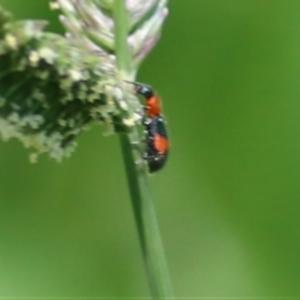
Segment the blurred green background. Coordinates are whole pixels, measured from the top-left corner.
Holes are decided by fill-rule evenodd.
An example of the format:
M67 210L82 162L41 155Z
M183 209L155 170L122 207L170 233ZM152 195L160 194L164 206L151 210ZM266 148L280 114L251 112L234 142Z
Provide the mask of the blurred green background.
M139 74L139 80L153 85L163 97L164 111L168 119L172 147L168 165L164 170L150 179L176 295L180 297L276 297L300 296L300 39L300 0L172 0L170 4L170 14L165 26L161 41L144 63ZM0 144L0 296L71 297L141 297L149 295L117 136L102 137L102 129L98 126L80 136L78 149L71 158L59 164L45 156L35 165L28 163L28 151L16 140ZM50 20L49 30L61 32L61 27L54 12L49 12L47 0L0 0L0 4L14 12L16 18L40 18Z

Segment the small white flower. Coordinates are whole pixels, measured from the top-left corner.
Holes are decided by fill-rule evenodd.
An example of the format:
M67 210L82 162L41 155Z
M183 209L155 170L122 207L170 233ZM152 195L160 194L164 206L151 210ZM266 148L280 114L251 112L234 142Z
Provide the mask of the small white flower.
M16 37L11 34L7 34L5 37L5 40L7 44L10 48L15 49L13 50L17 49L18 44L17 41Z
M133 118L135 122L135 123L141 120L142 119L142 115L137 113L135 113L133 114Z
M77 81L79 81L83 79L82 73L79 71L74 69L70 69L68 72L71 79L76 82Z
M75 2L74 5L72 2L74 1L62 0L57 0L58 4L59 6L60 4L60 8L68 12L74 12L75 10L74 6Z
M49 6L51 10L55 10L60 9L60 6L58 2L54 1L50 1Z
M120 102L119 100L119 104L123 111L124 110L128 110L128 105L125 101L121 100Z
M39 53L36 51L31 51L29 54L29 60L30 62L33 66L37 66L37 64L40 58Z
M57 55L52 49L45 47L43 47L38 50L38 52L39 56L50 64L52 64L55 59L57 56Z
M136 125L135 119L133 118L124 118L123 120L123 124L128 127L134 127L132 126Z

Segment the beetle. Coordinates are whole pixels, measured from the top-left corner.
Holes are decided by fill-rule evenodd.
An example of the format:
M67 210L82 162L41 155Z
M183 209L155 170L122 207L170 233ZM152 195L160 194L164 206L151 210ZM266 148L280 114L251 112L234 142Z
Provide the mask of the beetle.
M163 115L162 115L160 98L154 91L152 87L149 85L141 83L126 81L127 82L133 84L135 92L145 98L145 118L143 123L145 127L146 131L146 148L143 157L148 163L149 172L153 173L163 168L167 160L169 151L169 140L166 128L166 123Z

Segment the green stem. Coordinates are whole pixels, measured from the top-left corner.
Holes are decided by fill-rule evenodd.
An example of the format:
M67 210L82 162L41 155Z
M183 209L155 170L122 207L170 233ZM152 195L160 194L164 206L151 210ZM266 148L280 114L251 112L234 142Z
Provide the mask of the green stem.
M121 134L120 139L127 177L138 233L150 289L153 298L158 299L168 299L173 298L172 287L165 256L154 206L149 187L145 168L137 167L135 163L135 159L133 153L133 149L129 135ZM125 0L115 0L114 5L115 35L117 62L118 68L123 79L131 79L133 73L130 52L127 42L128 28L128 22L125 4ZM131 136L138 136L136 128Z
M119 70L129 74L132 73L132 69L130 49L129 49L127 41L128 31L128 24L127 13L125 4L125 0L114 0L114 14L115 36L115 44L117 59L117 65Z

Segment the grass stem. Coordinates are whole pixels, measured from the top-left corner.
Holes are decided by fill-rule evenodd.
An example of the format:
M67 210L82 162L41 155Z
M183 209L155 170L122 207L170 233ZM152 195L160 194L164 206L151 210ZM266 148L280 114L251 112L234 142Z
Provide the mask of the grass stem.
M149 286L153 299L169 299L173 298L173 294L172 287L161 238L154 205L150 192L146 170L136 165L132 146L129 135L120 134L120 142L124 160L128 183L140 242L148 280ZM133 75L131 56L127 41L128 29L128 18L125 4L125 0L114 0L115 37L117 63L118 71L126 77L122 79L132 80L131 76Z

